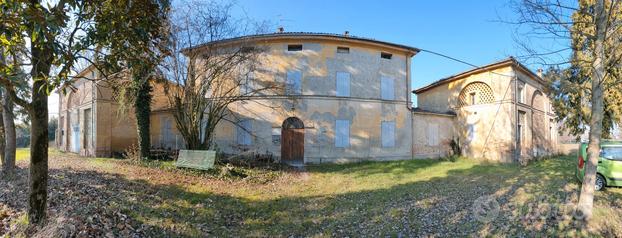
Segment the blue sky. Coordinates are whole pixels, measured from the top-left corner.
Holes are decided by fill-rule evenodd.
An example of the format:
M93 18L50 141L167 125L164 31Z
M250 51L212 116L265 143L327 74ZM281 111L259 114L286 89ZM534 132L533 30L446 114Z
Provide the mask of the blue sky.
M295 31L337 33L342 33L347 30L353 35L412 46L441 53L478 65L483 65L504 59L512 55L519 56L523 54L513 37L515 26L500 22L499 19L513 19L514 14L508 1L474 0L464 1L460 0L430 1L415 0L407 1L335 0L331 1L325 0L236 0L232 15L239 17L249 17L258 21L268 21L277 26L283 26L286 31ZM441 78L467 70L472 67L441 57L423 52L414 57L412 61L412 88L416 89ZM56 95L50 99L51 115L56 115L58 106ZM540 66L525 62L533 71ZM184 0L179 0L178 4Z
M341 33L347 30L353 35L372 38L379 40L403 44L442 53L478 65L483 65L506 58L512 55L521 55L522 52L514 40L514 26L499 21L500 18L511 19L514 15L509 2L484 0L458 1L344 1L323 1L249 0L237 0L234 14L244 14L255 20L267 20L284 27L286 31L299 31ZM414 57L412 63L412 88L419 88L441 78L467 70L472 67L448 59L422 52ZM537 65L528 65L534 69L538 67Z

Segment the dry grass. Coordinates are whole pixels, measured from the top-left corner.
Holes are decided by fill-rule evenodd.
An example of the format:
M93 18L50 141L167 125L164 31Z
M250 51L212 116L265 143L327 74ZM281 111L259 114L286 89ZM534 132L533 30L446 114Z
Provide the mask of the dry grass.
M558 235L577 236L621 236L622 189L612 188L596 195L596 217L586 228L582 227L561 209L548 209L559 212L546 212L545 206L566 208L565 204L573 204L576 200L578 185L573 175L574 159L566 157L558 157L523 167L460 159L455 162L424 160L312 166L305 171L256 169L245 169L249 177L224 179L214 175L217 171L204 173L176 169L168 162L144 164L128 163L122 160L81 158L71 154L51 153L50 206L50 223L43 229L33 229L29 235L71 234L101 236L107 235L136 236L398 236L506 236ZM0 211L5 204L14 224L24 212L27 192L19 187L25 186L26 177L5 188L0 181L0 190L16 199L10 203L0 195ZM478 221L473 211L476 199L489 194L500 204L498 215L491 221ZM21 174L26 175L26 161L20 161Z

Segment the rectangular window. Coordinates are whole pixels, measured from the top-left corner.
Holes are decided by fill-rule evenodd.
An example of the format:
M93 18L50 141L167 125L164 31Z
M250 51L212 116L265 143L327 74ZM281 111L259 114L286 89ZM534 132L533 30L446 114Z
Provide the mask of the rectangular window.
M519 111L517 127L517 137L516 139L519 144L523 141L524 137L524 131L526 127L526 112L520 111Z
M475 105L476 103L476 94L477 93L474 92L470 93L470 103L471 105Z
M59 145L62 146L65 144L65 131L64 129L66 125L65 126L65 121L63 116L61 116L59 121L59 125L58 126L60 130L60 140Z
M386 100L393 100L395 99L394 90L394 80L391 78L386 77L382 77L381 80L381 99Z
M381 135L382 147L395 147L395 122L393 121L382 121L381 124Z
M549 124L549 141L552 142L555 137L554 131L554 127L555 123L553 119L550 119Z
M349 139L350 135L350 121L348 120L336 120L335 125L335 147L345 148L350 146L350 143Z
M517 91L517 95L516 95L518 102L522 103L526 103L525 98L525 84L523 83L519 83L518 86Z
M86 149L90 149L92 146L92 142L91 119L91 110L90 108L84 110L84 144Z
M293 45L288 45L288 51L302 51L303 47L303 45L299 44L295 44Z
M351 50L347 47L337 47L337 53L346 54L348 54L350 51Z
M159 143L162 148L166 148L170 147L171 143L172 145L174 143L170 141L174 141L172 128L173 124L172 119L163 116L159 118L161 123Z
M246 119L248 120L243 120L239 121L236 129L237 139L237 143L240 145L251 145L252 143L251 132L252 134L252 120Z
M468 124L467 127L467 141L470 142L475 140L476 138L476 125L474 124Z
M438 146L439 144L439 135L438 128L439 128L437 124L430 124L428 127L428 145L431 146Z
M350 73L344 72L337 72L336 75L336 96L345 97L349 97L350 95Z
M281 128L272 128L272 141L274 145L279 145L281 140Z
M297 95L301 94L301 81L302 75L301 71L289 71L287 72L286 85L286 94L289 95Z
M381 58L386 59L390 59L392 58L392 54L384 52L381 52Z
M240 52L243 53L250 53L256 50L255 49L255 48L251 46L244 46L240 48Z
M205 142L206 137L205 139L206 134L205 131L207 127L207 122L208 122L206 118L205 118L201 120L201 129L199 133L201 142ZM207 115L206 115L203 117L207 117Z
M601 149L600 153L600 157L604 158L609 160L622 161L622 147L610 146L603 146Z

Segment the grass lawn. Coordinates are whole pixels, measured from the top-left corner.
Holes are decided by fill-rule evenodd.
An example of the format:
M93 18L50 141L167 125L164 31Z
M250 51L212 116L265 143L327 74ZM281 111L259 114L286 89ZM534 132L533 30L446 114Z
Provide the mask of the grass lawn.
M102 236L106 235L171 236L420 236L532 236L537 235L560 236L622 236L622 188L613 188L597 193L595 201L595 217L587 227L581 227L572 220L570 212L577 200L579 185L573 175L574 157L559 157L536 162L526 167L461 159L457 161L422 160L310 166L305 171L254 169L246 179L223 179L213 175L219 172L203 173L174 169L169 163L138 166L122 160L82 158L71 154L52 152L50 162L50 222L44 227L31 232L53 236L68 234ZM0 181L0 190L15 199L9 200L0 195L0 234L2 234L2 209L6 210L10 217L9 226L23 219L27 198L26 189L15 189L27 184L27 162L23 160L18 163L21 168L18 181L7 185ZM12 232L16 234L23 232L13 225Z

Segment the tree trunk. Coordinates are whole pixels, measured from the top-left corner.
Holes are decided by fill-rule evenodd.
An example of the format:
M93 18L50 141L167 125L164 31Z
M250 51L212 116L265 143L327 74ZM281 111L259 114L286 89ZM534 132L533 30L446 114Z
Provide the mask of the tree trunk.
M2 165L2 170L3 172L9 174L13 172L9 170L11 169L6 168L8 165L7 160L6 162L5 157L4 155L6 147L4 143L5 131L5 130L2 117L2 113L0 113L0 162ZM2 93L2 90L0 90L0 93Z
M148 80L144 79L142 74L134 76L135 82L141 82L139 83L135 101L135 111L137 123L138 143L139 148L140 152L140 158L150 158L150 114L151 92L152 90Z
M605 70L604 66L605 54L604 46L606 22L607 21L604 8L604 0L597 0L595 7L596 39L595 42L594 61L592 64L592 88L590 128L589 136L588 155L578 206L578 217L584 220L589 220L592 216L592 211L597 167L600 151L600 141L602 133L602 122L604 115L604 103L602 83L604 80Z
M11 173L15 166L16 152L16 131L14 121L14 106L12 102L8 93L4 92L2 94L2 113L1 120L2 120L4 136L3 137L4 141L2 143L3 150L4 156L3 158L8 162L8 166L10 166L8 171Z
M46 219L47 196L48 170L48 107L47 103L48 99L47 90L48 85L47 78L50 72L52 57L52 48L37 42L31 42L31 50L33 65L31 71L31 76L33 80L31 95L32 99L29 112L31 121L29 184L29 197L28 218L30 224L38 224L42 222Z

